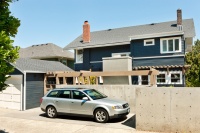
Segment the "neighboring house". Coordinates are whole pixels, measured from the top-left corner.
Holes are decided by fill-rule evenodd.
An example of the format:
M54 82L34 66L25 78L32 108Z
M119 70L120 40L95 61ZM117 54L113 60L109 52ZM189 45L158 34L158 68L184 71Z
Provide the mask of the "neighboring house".
M177 20L159 23L154 23L143 25L127 27L90 32L90 26L88 22L89 21L85 21L83 27L83 35L80 36L73 41L64 48L66 50L74 49L75 53L75 70L77 71L82 70L103 71L103 67L102 61L104 57L115 57L130 56L132 59L132 69L135 70L155 68L161 73L157 77L157 85L160 86L184 86L185 81L184 71L189 67L185 65L185 57L186 49L190 48L193 43L193 38L195 35L195 31L193 19L186 19L182 20L182 12L179 8L177 11ZM132 77L132 83L134 84L145 85L149 84L149 76L142 76Z
M71 51L64 50L60 47L54 44L50 43L45 43L47 44L33 45L32 46L25 48L21 48L19 51L20 58L28 58L44 60L57 61L59 61L71 68L73 69L74 67L74 53L70 52Z
M10 74L11 77L5 82L10 85L10 87L6 87L8 88L2 92L0 92L0 107L16 109L21 110L31 109L32 108L39 107L40 103L40 98L44 96L46 85L47 80L46 82L45 76L46 72L51 71L74 71L68 67L60 62L54 61L48 61L33 59L23 58L21 58L16 61L16 63L10 64L15 67L15 68L14 72Z

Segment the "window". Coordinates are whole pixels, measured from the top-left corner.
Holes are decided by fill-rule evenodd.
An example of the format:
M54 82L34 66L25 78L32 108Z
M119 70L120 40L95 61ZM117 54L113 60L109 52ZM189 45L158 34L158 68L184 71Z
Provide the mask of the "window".
M181 83L181 74L179 73L171 73L171 83Z
M78 49L80 50L76 50L76 63L83 63L83 49Z
M157 75L157 82L158 84L162 83L166 83L166 78L165 74L166 73Z
M141 81L142 79L141 84L144 85L148 85L149 84L148 79L148 75L146 76L141 76Z
M78 99L82 100L83 97L87 97L85 94L79 91L74 91L72 92L73 96L73 99Z
M144 40L144 46L146 46L155 45L154 40L155 39L147 39L149 40Z
M168 53L181 52L181 38L180 37L177 37L173 38L165 38L161 39L160 45L161 43L160 49L161 47L161 53Z
M163 72L160 72L159 76L158 74L157 77L157 84L182 84L182 71L170 71L168 75L166 71Z
M56 78L54 77L47 77L46 85L47 84L56 84Z
M93 89L91 90L85 90L84 92L88 95L94 100L99 99L106 98L107 96Z
M138 85L149 85L149 81L150 77L149 75L141 75L143 76L138 76Z
M58 97L61 98L70 98L70 90L65 90L61 91L61 92Z
M123 53L112 53L112 57L120 57L129 56L130 54L130 52L125 52Z
M59 92L60 91L53 91L49 93L47 97L57 97L57 96Z

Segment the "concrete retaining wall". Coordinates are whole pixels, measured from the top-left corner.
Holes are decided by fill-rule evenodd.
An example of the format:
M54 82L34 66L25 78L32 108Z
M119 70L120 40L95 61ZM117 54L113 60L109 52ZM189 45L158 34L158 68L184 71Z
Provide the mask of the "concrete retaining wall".
M131 109L131 113L136 113L136 129L146 131L164 132L185 133L200 133L200 88L188 88L184 87L180 88L172 87L174 88L164 87L141 87L129 85L83 85L78 86L78 85L74 86L64 85L57 85L57 88L66 88L64 87L73 88L92 88L96 89L105 94L110 98L119 99L127 101L130 105Z
M200 88L145 88L138 88L137 86L136 91L136 129L139 130L162 132L188 133L199 133L200 131Z
M92 88L97 90L105 94L110 98L124 100L128 102L130 106L130 111L131 113L135 113L135 86L131 85L75 85L77 86L69 85L57 85L56 88Z

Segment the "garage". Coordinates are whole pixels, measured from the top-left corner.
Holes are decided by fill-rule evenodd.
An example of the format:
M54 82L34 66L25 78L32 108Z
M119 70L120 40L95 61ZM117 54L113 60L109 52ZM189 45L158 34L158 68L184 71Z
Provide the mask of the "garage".
M26 76L26 109L29 109L34 108L40 106L40 98L43 97L44 91L44 74L42 73L27 73Z
M33 59L21 58L16 61L16 63L12 63L11 65L15 67L14 72L9 75L10 77L6 82L9 86L4 91L0 92L0 108L6 108L20 110L25 110L33 108L41 106L40 105L40 98L43 97L44 93L44 81L45 83L44 75L49 71L74 71L70 69L70 68L59 62L53 61L49 61Z

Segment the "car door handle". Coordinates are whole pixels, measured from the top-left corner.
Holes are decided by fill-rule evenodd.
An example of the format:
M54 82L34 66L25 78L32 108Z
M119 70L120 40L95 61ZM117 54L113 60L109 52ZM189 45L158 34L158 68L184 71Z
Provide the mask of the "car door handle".
M58 102L57 100L56 102Z
M70 102L73 103L75 102Z

